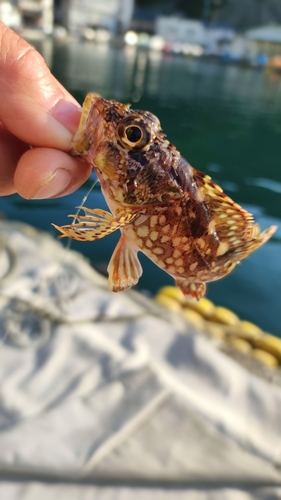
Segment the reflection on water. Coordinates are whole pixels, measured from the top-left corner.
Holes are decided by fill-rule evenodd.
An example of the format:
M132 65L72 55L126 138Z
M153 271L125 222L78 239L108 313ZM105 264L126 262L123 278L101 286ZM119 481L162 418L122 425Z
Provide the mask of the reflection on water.
M265 112L278 116L278 108L280 100L281 90L280 79L271 81L271 75L265 74L259 70L229 65L222 65L212 61L204 61L197 59L187 59L182 57L154 52L149 52L128 46L123 50L105 45L94 45L90 43L79 44L75 42L68 45L57 46L52 66L58 78L74 92L85 93L93 89L98 92L102 92L104 96L122 100L130 99L136 102L145 94L160 100L168 101L172 99L182 100L188 102L190 98L201 99L212 97L216 101L224 101L226 108L235 102L249 126L257 114Z
M208 286L208 295L218 303L230 307L244 318L255 321L268 331L281 335L280 316L281 276L281 178L280 155L281 113L281 82L258 70L228 65L222 65L215 61L195 60L139 50L134 47L119 48L74 41L68 44L63 43L39 48L47 56L50 67L60 81L82 102L86 92L93 91L101 93L104 97L130 102L137 108L148 109L160 118L164 131L181 152L195 167L208 173L238 202L253 213L263 228L271 224L279 224L279 230L271 241L239 266L235 272L227 278ZM50 222L67 223L67 214L73 211L73 207L79 204L89 187L90 180L79 192L61 200L38 202L27 202L17 197L2 198L0 208L9 217L24 220L51 232ZM95 265L105 269L118 238L116 234L94 243L84 244L74 242L73 246L89 257ZM144 275L138 288L154 291L162 285L169 282L169 277L143 257ZM87 202L88 206L104 208L105 203L99 191L95 189Z
M254 186L262 187L271 191L281 194L281 183L271 179L261 178L246 178L245 181L246 184Z

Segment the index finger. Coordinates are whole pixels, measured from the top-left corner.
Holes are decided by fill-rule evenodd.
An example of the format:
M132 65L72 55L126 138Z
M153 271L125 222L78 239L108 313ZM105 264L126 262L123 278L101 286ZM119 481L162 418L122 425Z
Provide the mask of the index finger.
M79 122L80 114L80 106L70 94L62 87L51 73L40 54L29 44L6 26L0 21L0 120L10 132L23 141L31 145L56 148L67 151L71 146L70 142Z

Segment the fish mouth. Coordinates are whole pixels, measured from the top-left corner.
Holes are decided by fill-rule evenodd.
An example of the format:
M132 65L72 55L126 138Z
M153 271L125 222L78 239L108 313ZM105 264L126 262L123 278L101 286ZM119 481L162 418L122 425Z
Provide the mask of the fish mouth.
M84 160L92 164L98 147L103 137L103 121L102 119L105 106L104 105L104 100L98 93L89 93L86 97L84 102L79 125L71 143L73 147L69 153L73 156L82 156Z

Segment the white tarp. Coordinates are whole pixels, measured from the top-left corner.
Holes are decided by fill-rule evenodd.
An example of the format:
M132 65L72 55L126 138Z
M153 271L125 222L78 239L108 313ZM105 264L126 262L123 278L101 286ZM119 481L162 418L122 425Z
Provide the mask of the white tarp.
M195 332L181 319L164 312L149 300L132 291L116 295L107 290L106 280L96 273L80 255L65 250L48 235L21 224L0 222L0 265L3 275L0 297L0 417L0 498L7 500L28 500L56 498L72 500L101 499L158 499L186 498L187 491L194 500L244 500L281 498L281 388L252 375L221 352L204 337Z

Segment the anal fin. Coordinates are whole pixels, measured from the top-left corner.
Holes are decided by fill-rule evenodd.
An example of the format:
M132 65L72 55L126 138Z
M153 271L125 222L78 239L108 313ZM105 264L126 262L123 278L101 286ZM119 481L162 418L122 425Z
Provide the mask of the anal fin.
M198 300L204 296L206 292L206 284L203 282L193 283L195 282L189 282L188 280L184 279L176 279L176 284L178 287L188 299L197 300Z
M108 268L109 277L108 282L110 290L117 293L128 289L135 285L139 280L139 279L142 274L142 268L137 255L137 250L133 247L124 234L122 234L109 263Z

